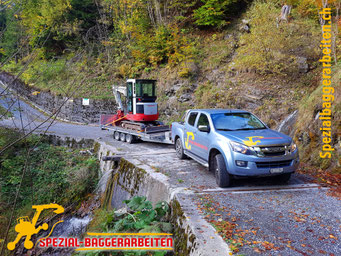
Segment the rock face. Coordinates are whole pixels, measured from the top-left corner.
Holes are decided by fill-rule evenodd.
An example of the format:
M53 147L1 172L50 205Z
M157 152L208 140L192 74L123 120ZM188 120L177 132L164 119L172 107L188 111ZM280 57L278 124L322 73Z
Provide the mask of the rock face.
M309 70L309 66L307 62L307 58L303 57L297 57L297 60L296 60L298 67L300 73L307 73Z
M292 137L294 135L295 131L295 129L294 129L298 114L298 110L295 110L295 111L285 118L276 130L282 133L283 133Z
M192 95L189 93L184 93L186 94L182 94L178 100L180 102L186 102L191 100L192 99Z
M28 86L24 83L17 79L13 76L3 71L0 75L0 82L1 80L6 87L8 84L10 89L16 92L25 99L31 101L35 106L50 114L59 111L58 118L73 122L88 123L98 123L100 119L100 114L111 114L116 112L117 106L114 100L107 100L89 99L89 105L83 105L83 98L69 98L62 96L54 95L49 92L45 92L33 87Z
M242 22L242 23L239 28L239 31L242 32L250 33L250 29L249 20L247 20L243 19Z

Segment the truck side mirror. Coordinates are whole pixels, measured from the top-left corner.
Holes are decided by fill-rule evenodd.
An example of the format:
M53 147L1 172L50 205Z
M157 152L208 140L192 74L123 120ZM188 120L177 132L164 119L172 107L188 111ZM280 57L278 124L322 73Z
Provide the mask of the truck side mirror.
M208 132L206 133L210 132L210 129L208 125L199 125L198 128L199 131L204 132Z

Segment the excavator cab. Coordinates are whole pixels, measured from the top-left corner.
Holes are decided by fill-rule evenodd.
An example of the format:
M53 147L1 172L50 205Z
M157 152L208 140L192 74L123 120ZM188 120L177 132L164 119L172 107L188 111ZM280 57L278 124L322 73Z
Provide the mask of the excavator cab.
M156 96L156 80L141 80L129 79L127 82L127 98L126 96L127 102L127 107L128 113L134 113L134 106L135 106L134 102L138 103L149 102L155 102L157 97Z
M156 100L157 99L156 94L156 80L138 79L128 79L127 82L126 104L127 106L127 115L126 119L132 121L154 121L158 119L158 110Z

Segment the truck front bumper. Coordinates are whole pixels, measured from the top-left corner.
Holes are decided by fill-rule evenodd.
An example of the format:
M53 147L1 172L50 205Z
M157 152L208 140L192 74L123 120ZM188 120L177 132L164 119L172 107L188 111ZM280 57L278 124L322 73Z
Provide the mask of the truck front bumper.
M290 173L295 172L299 165L299 160L298 151L295 152L289 155L280 156L272 157L258 157L251 155L245 155L238 153L234 152L232 157L226 161L227 163L227 168L228 172L232 175L241 176L272 176L284 173ZM238 166L237 163L240 165L242 162L243 166Z

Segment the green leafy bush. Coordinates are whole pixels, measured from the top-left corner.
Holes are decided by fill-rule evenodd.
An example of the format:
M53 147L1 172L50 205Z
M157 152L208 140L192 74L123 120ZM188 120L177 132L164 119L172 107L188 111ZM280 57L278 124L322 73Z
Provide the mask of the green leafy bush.
M193 16L195 20L195 24L202 26L207 26L220 27L226 24L227 17L226 16L229 7L237 2L241 2L243 1L233 0L201 0L203 3L203 5L194 11Z
M172 231L172 226L168 222L164 222L166 215L169 211L169 205L165 202L161 202L157 203L154 209L150 201L146 200L146 197L142 197L136 196L129 200L122 201L129 207L130 211L125 213L117 212L112 212L107 220L104 224L104 228L108 231L114 232L127 231L137 231L141 233L152 232L150 233L168 232L168 233Z
M168 203L163 201L158 202L153 208L151 201L146 200L145 196L136 196L128 200L122 201L127 205L127 209L123 208L117 211L109 211L101 209L96 210L94 219L92 221L89 226L89 230L98 232L99 228L104 232L112 232L116 233L120 232L125 233L131 233L135 232L142 233L162 233L160 232L171 233L173 230L172 225L167 221L169 216L170 209ZM153 252L141 251L128 251L126 252L110 252L110 255L119 255L125 256L132 255L136 256L141 255L148 255L161 256L168 255L166 251L157 251ZM88 255L109 255L108 252L95 251L92 254L86 253Z

